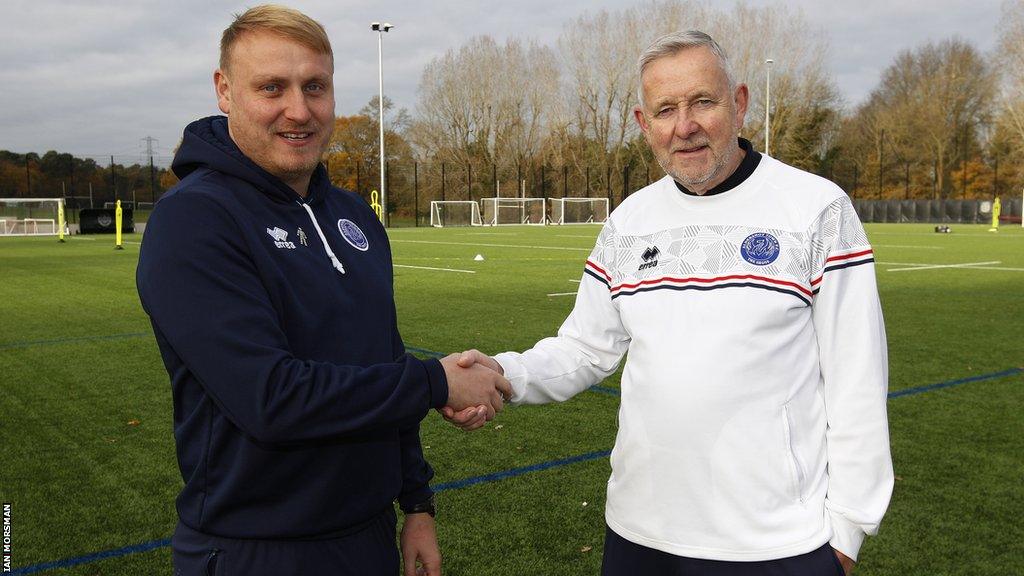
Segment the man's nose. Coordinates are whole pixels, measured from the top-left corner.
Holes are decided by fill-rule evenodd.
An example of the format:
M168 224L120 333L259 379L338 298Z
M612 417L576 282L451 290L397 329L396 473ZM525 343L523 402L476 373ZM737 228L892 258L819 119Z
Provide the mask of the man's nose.
M674 135L681 139L686 139L701 130L701 127L694 117L684 109L677 116L674 128Z
M306 99L306 94L300 89L290 90L287 97L285 110L284 112L287 119L298 124L304 124L311 119L311 113L310 108Z

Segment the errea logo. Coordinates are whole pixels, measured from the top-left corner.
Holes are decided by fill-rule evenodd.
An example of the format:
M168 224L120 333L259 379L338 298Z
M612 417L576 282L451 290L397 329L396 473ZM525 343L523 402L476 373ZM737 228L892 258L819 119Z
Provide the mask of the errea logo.
M658 263L657 259L660 254L660 250L655 246L648 247L642 254L641 257L644 261L638 268L639 271L655 267Z
M274 245L279 249L283 248L293 250L297 248L294 243L287 240L288 232L278 227L266 229L267 233L274 239Z

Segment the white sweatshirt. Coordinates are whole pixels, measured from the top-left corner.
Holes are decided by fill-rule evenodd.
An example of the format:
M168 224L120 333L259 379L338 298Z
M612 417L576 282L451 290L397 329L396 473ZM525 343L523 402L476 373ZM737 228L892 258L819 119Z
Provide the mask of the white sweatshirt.
M629 353L622 378L618 433L612 455L605 520L617 534L635 543L680 556L733 561L757 561L788 557L812 551L827 542L855 560L865 534L875 534L888 504L893 482L886 413L887 377L886 343L870 245L846 194L833 183L764 156L753 173L737 187L713 196L697 197L681 193L668 176L628 197L610 216L585 267L575 306L555 337L544 339L523 354L508 352L495 356L514 386L513 404L564 401L615 372L624 354Z

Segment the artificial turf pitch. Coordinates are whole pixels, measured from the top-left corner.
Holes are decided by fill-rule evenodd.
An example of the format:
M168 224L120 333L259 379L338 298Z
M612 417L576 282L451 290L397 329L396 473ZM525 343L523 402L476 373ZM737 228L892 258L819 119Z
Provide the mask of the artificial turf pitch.
M169 538L175 523L173 500L181 484L174 457L169 384L133 284L140 237L128 235L125 251L114 251L109 236L76 237L61 245L52 238L3 238L0 247L0 501L10 504L11 563L14 574L136 575L170 574ZM1024 230L1012 226L990 234L984 226L953 226L953 234L934 234L931 225L869 225L890 343L890 392L913 391L888 401L896 481L893 499L879 536L867 539L857 575L1024 575L1024 295ZM591 575L599 573L604 528L603 505L609 466L603 454L615 441L618 375L564 404L509 409L479 432L462 434L431 413L422 425L423 447L437 474L440 537L446 575ZM475 347L488 352L523 349L555 331L568 312L598 226L391 229L400 330L407 345L422 354ZM975 378L984 378L922 390L917 388Z

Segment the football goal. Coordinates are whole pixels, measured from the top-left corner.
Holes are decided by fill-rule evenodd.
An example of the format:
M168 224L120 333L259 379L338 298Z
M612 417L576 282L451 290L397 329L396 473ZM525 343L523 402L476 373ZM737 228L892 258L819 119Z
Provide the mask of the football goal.
M551 224L567 224L603 223L607 219L609 203L607 198L551 198Z
M484 221L485 225L509 225L520 224L543 225L547 220L544 198L500 197L482 198Z
M479 205L474 201L466 200L462 201L431 201L430 210L430 225L436 227L471 226L480 226L482 223Z
M0 236L40 236L57 235L65 225L63 198L0 198Z

